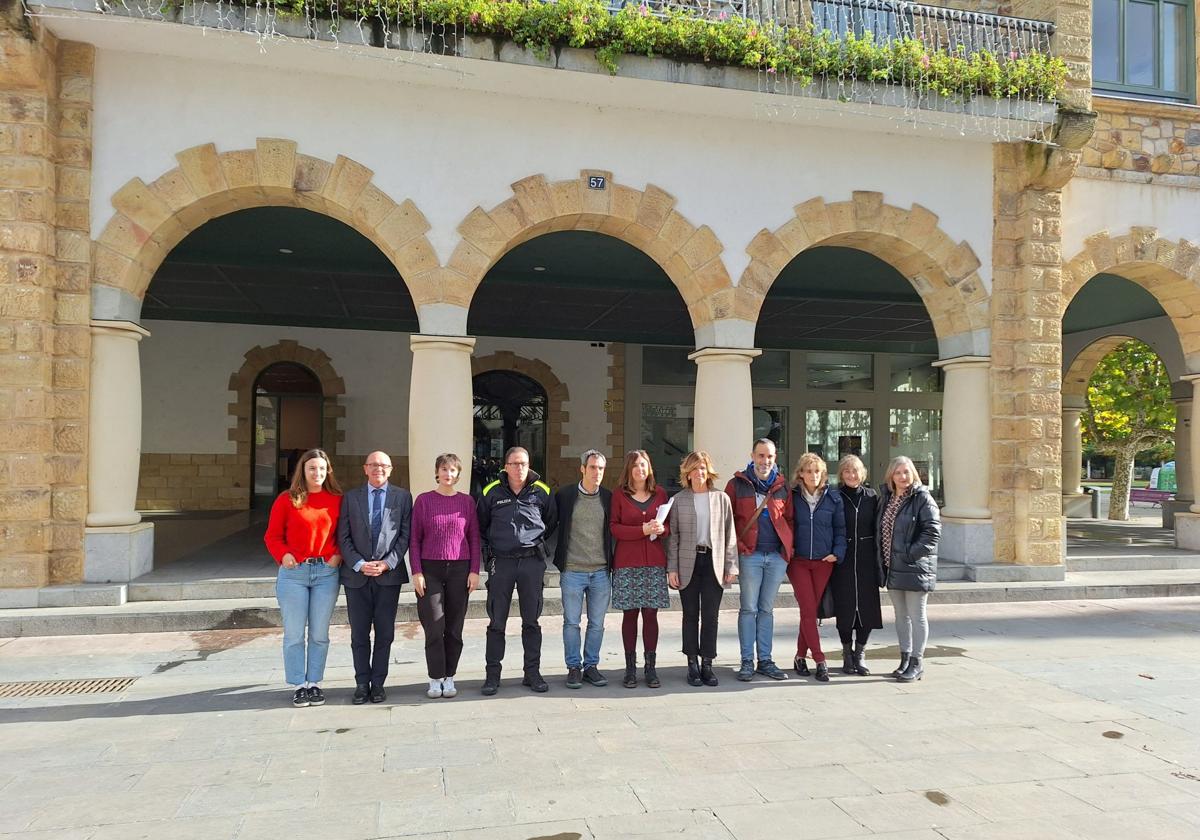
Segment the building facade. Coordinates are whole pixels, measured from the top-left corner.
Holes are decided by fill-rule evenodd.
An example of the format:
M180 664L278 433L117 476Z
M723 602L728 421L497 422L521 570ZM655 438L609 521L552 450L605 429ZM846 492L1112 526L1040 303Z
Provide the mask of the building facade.
M256 16L252 7L128 7L104 12L67 0L40 5L5 4L0 71L0 534L0 589L130 579L155 563L153 511L248 511L276 494L296 452L320 444L352 483L367 451L385 449L415 492L432 487L434 455L469 452L476 484L507 445L526 444L539 471L557 485L575 480L578 451L646 448L665 482L690 448L708 448L723 475L744 465L754 437L772 436L789 465L804 451L862 455L875 482L892 456L908 454L944 503L946 558L1028 579L1062 575L1065 512L1079 504L1079 387L1116 336L1145 337L1167 362L1186 421L1199 368L1200 112L1195 108L1197 31L1191 2L953 3L958 12L863 0L797 4L791 13L845 33L932 21L930 32L982 33L989 50L1046 50L1066 62L1067 81L1056 97L949 97L865 78L788 83L769 71L624 55L614 75L587 49L539 50L455 28ZM1192 432L1180 421L1178 539L1200 542Z

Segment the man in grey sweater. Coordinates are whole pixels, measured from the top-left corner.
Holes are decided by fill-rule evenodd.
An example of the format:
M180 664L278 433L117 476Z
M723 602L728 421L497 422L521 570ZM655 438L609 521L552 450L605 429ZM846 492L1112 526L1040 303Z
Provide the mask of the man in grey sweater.
M597 686L607 685L607 680L598 669L599 655L603 639L604 621L611 595L612 540L609 524L611 492L600 486L606 465L606 457L594 448L581 454L581 479L577 484L560 489L554 496L559 530L554 561L559 570L563 615L563 641L568 674L566 684L571 689L580 689L585 681ZM580 628L585 598L587 606L587 626L582 655L580 647Z

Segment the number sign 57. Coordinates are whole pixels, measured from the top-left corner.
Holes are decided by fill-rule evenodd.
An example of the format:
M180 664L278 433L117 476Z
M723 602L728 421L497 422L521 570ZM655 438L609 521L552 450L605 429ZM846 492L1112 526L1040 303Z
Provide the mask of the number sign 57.
M607 180L605 176L594 175L588 177L588 188L594 190L606 190Z

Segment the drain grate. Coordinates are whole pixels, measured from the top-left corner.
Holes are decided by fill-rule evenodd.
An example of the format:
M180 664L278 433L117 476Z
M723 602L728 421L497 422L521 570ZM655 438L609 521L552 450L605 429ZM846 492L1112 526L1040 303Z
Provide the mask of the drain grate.
M122 691L131 686L137 677L116 678L0 683L0 699L13 698L64 696L87 694L114 693Z

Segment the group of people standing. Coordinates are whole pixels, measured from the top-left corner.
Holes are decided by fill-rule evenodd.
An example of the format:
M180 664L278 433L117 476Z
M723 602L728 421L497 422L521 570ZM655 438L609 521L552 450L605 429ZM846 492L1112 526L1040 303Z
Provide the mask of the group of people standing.
M374 452L365 459L366 484L343 495L326 452L316 448L301 455L290 486L272 506L265 542L278 565L277 594L284 626L284 667L294 706L320 705L331 618L340 585L345 587L356 685L353 703L383 702L401 585L411 578L403 560L406 553L423 629L430 698L453 698L468 599L487 569L486 673L481 693L494 696L500 689L509 613L515 589L521 621L523 685L540 694L550 688L541 673L541 613L548 538L558 532L552 561L560 571L567 688L609 684L598 665L608 607L623 611L624 687L639 685L637 646L640 631L644 683L652 689L662 686L657 670L658 610L669 608L671 588L680 591L688 684L714 686L718 617L725 590L740 580L739 638L741 659L738 680L789 678L773 659L773 607L784 576L790 580L801 615L794 671L826 683L830 678L817 620L836 616L846 674L868 675L864 650L871 631L882 627L879 587L888 587L895 610L902 662L892 675L904 683L921 679L928 626L924 602L935 584L940 523L937 505L907 457L892 461L879 494L867 487L862 460L850 454L839 462L836 487L829 484L826 463L814 453L802 455L790 480L780 472L774 442L763 438L753 445L751 461L720 490L709 454L690 452L678 467L682 490L669 499L643 449L627 452L614 491L602 486L608 459L594 448L581 454L580 480L555 492L530 469L529 452L518 446L506 452L501 474L474 497L455 489L463 465L454 453L437 456L435 489L416 497L389 482L392 465L387 453Z

